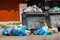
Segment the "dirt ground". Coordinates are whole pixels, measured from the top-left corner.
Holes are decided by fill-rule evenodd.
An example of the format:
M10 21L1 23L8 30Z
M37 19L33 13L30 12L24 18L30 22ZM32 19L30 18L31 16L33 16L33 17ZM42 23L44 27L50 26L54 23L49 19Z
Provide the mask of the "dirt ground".
M60 31L59 33L55 33L51 35L33 35L33 34L29 36L4 36L0 34L0 40L60 40Z

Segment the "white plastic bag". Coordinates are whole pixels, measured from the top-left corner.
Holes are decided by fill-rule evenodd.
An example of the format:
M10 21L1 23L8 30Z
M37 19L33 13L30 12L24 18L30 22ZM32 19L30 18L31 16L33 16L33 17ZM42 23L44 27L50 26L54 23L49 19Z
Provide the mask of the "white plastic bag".
M52 29L56 34L58 32L58 28L54 27L52 27Z

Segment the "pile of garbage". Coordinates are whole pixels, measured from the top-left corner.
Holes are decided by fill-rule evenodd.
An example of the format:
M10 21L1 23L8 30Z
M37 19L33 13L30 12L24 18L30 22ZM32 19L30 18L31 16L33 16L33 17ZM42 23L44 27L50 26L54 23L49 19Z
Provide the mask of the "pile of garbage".
M31 35L31 33L32 33L30 29L28 30L27 31L27 26L25 25L20 24L22 25L17 25L12 28L8 28L7 26L3 29L2 34L3 35L16 36L22 36ZM34 32L33 33L33 34L38 35L49 35L55 33L59 32L57 31L59 30L55 27L49 28L48 27L45 22L45 26L37 26Z
M18 26L20 25L16 25L16 26L12 28L8 28L7 26L3 29L2 34L2 35L6 35L15 36L24 36L29 32L30 34L30 31L28 30L26 30L26 25L20 26L22 25ZM29 34L28 33L28 35L29 35Z
M40 8L35 5L31 6L29 6L23 10L25 11L23 12L43 12L41 8Z
M36 31L34 31L34 34L37 35L50 35L54 33L57 33L58 32L57 28L47 28L49 29L42 27L38 26L36 29Z
M45 22L44 24L46 25L42 26L37 26L36 30L34 32L35 35L49 35L54 33L58 33L58 28L57 27L53 27L49 28Z

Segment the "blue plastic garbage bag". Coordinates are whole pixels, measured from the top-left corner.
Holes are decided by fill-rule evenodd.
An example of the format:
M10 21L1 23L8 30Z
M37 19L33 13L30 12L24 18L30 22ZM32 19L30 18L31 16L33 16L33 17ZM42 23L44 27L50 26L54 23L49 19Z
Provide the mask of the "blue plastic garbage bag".
M36 31L34 33L37 35L42 35L46 32L41 28L43 27L38 26L36 29Z
M20 29L22 28L20 28L16 26L17 27L12 28L12 35L17 36L19 36L20 32Z
M8 35L8 31L9 29L7 27L3 29L2 34L4 35Z
M17 36L24 36L25 34L25 32L26 28L24 27L19 28L19 26L18 28L17 26L13 28L12 31L12 35Z
M20 29L20 36L24 36L25 35L25 31L26 31L25 27L22 27L21 31Z
M25 33L26 29L26 25L23 25L23 26L20 31L20 36L25 36L26 34Z

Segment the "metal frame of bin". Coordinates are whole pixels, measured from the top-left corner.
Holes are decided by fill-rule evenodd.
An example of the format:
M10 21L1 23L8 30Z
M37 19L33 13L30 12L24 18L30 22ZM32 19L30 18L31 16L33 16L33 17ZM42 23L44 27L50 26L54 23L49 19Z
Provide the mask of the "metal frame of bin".
M48 14L50 15L48 15L48 20L49 20L49 23L51 28L52 26L54 21L56 22L56 25L54 25L58 27L58 23L56 22L56 20L59 20L60 19L60 17L59 17L59 19L56 19L56 17L60 16L60 12L49 12ZM56 20L55 19L56 19ZM52 24L51 23L52 23Z
M27 13L23 13L22 16L22 24L24 25L28 25L27 22L27 18L30 17L43 17L44 20L45 18L45 13L35 12L25 12ZM30 29L34 29L36 28L32 28ZM28 29L28 28L27 27L27 29Z

